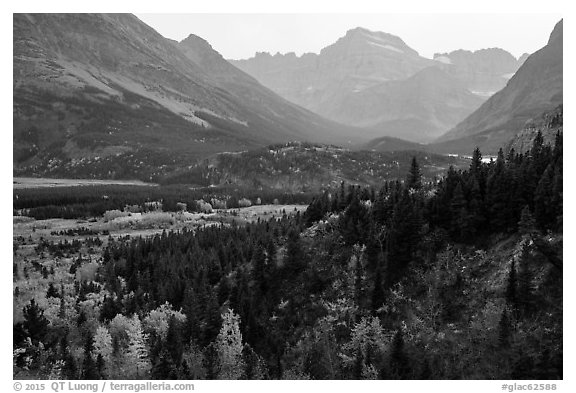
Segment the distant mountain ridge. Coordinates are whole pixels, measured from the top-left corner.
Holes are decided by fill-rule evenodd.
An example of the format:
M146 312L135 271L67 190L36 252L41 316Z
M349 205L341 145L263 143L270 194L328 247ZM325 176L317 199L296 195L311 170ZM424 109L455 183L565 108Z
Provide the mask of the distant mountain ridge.
M322 49L319 54L309 53L297 56L293 53L271 55L267 53L258 53L251 59L229 61L286 99L334 121L349 125L363 128L362 135L368 138L391 136L417 142L429 142L458 123L480 106L487 97L504 86L507 80L520 64L512 55L501 49L488 49L474 52L458 51L428 59L421 56L399 37L387 33L371 31L360 27L348 31L334 43ZM448 85L438 89L439 84L432 78L417 78L419 73L432 67L442 70L446 75L440 76ZM402 95L397 101L393 98L399 91Z
M434 54L433 58L445 72L462 81L468 89L480 95L489 96L503 88L525 59L517 59L507 51L499 48L489 48L475 51L459 50L442 54L438 53Z

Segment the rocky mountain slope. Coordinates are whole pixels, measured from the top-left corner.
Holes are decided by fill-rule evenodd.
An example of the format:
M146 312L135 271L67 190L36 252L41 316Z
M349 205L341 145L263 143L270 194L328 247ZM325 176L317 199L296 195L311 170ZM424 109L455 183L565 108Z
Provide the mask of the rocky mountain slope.
M15 168L31 172L39 168L70 163L76 160L100 158L138 152L148 149L160 156L157 165L167 164L180 154L195 158L218 152L250 148L276 142L295 140L328 141L334 143L346 143L351 135L358 135L347 127L328 121L281 98L249 76L232 66L205 41L194 35L179 43L166 39L134 16L127 14L14 14L13 36L14 158Z
M563 102L563 35L562 20L555 27L546 46L528 57L520 68L503 89L486 101L479 109L439 139L435 149L448 152L458 152L464 149L469 150L470 146L479 146L483 152L490 153L507 144L525 124L530 119L555 108Z
M557 133L563 133L563 105L560 105L553 110L543 113L538 117L528 121L524 129L513 138L506 147L507 152L512 149L519 153L522 153L530 150L533 144L535 137L539 131L542 135L544 144L549 144L554 147Z

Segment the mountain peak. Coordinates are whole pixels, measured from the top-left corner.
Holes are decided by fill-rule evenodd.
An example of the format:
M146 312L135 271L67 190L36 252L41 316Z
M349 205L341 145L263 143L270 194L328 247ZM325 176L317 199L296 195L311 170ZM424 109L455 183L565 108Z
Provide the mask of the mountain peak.
M199 36L198 36L194 34L191 34L179 43L185 46L203 47L207 49L213 50L212 46L208 43L208 41Z
M558 39L561 39L563 35L563 19L561 19L555 26L550 36L548 43L549 44Z
M320 54L335 53L340 54L350 52L365 53L369 52L374 53L384 53L388 56L396 57L401 56L409 56L413 57L418 56L418 52L408 46L400 37L387 33L379 31L374 31L361 27L357 27L347 31L345 35L341 37L334 43L322 49Z
M351 29L347 30L346 35L346 36L364 33L369 33L367 34L374 33L368 29L358 26L358 27Z

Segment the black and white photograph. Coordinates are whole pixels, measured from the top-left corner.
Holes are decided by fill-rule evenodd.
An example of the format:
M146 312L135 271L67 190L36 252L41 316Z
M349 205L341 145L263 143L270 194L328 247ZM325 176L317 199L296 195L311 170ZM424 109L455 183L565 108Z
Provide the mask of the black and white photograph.
M95 388L134 390L121 381L141 382L140 391L153 390L154 383L181 383L171 390L201 390L203 380L374 380L366 388L384 390L388 381L499 380L488 391L559 390L564 377L563 227L563 9L550 6L546 12L434 12L367 12L362 9L331 13L327 4L325 11L250 12L177 12L170 9L139 13L44 12L12 12L12 190L12 250L3 250L12 262L12 302L12 381L14 390L77 391Z

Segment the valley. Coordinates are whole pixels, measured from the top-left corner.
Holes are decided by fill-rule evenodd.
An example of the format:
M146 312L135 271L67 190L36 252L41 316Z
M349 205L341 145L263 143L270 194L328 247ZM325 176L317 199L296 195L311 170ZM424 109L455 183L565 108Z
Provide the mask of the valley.
M187 33L175 40L131 14L67 14L13 14L12 375L15 380L481 380L562 380L564 368L563 259L563 20L557 23L543 48L517 57L500 48L442 50L427 58L392 33L360 27L344 29L317 53L258 54L244 60L228 60L215 48L223 42L200 37L201 25L171 19ZM237 29L256 28L255 40L264 35L299 42L278 25L264 32L255 24L232 24L216 29L216 36L232 30L234 46L249 45ZM497 35L521 34L513 17L507 30ZM236 14L233 21L249 20L248 15ZM478 46L462 32L463 43ZM459 15L445 17L457 26ZM290 32L305 25L291 23ZM206 21L220 16L203 14Z

